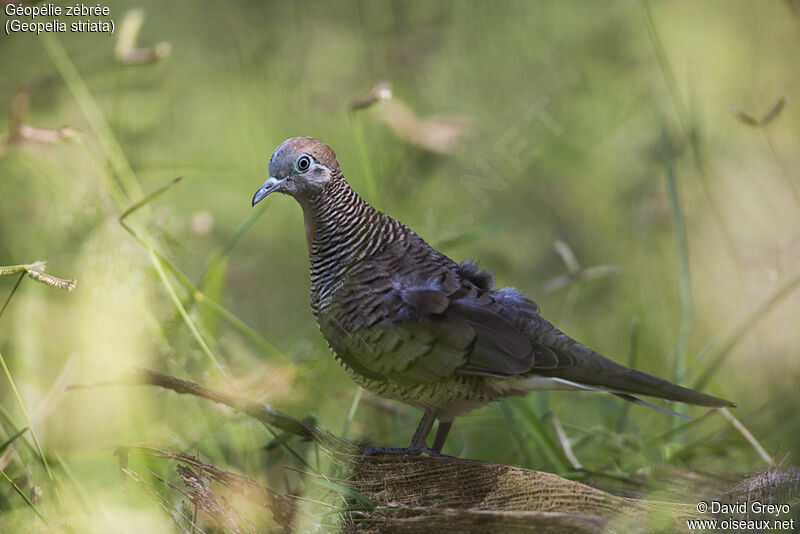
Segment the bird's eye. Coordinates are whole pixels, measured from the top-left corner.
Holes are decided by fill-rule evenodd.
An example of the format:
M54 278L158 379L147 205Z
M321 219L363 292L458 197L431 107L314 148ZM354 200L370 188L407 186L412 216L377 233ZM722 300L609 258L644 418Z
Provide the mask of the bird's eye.
M299 171L303 172L307 171L310 167L312 162L311 158L307 155L301 155L296 161L296 167Z

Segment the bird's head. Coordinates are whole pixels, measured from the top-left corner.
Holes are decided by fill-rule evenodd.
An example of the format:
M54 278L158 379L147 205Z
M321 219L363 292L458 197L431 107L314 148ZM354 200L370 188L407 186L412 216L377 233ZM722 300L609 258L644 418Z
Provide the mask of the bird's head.
M325 186L340 173L339 166L335 153L328 145L312 137L295 137L286 140L275 149L269 161L269 177L255 194L252 200L253 206L271 193L276 192L290 195L301 202L312 199L321 193Z

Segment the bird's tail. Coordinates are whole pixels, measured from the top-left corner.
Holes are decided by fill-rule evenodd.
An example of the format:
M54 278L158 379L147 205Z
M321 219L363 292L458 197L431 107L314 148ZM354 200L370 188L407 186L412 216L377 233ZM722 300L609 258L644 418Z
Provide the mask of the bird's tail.
M558 354L559 366L551 369L538 369L534 372L566 383L579 389L585 389L606 391L634 402L651 404L637 397L641 395L689 404L711 407L736 407L733 402L680 386L662 378L627 367L602 356L581 344L563 334L558 347L550 347Z
M629 395L642 395L689 404L711 407L735 407L736 403L675 384L665 379L624 366L595 353L594 358L601 358L605 360L602 372L574 380L580 384L611 392L620 396ZM596 360L590 367L598 366ZM562 376L562 378L573 381L567 376ZM564 373L570 375L573 373Z

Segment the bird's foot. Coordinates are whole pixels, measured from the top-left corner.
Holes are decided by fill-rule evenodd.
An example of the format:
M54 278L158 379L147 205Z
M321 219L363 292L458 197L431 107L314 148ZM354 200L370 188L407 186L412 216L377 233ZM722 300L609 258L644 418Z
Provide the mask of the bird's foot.
M432 457L445 457L454 458L454 456L448 455L434 450L428 447L421 448L409 447L373 447L363 451L362 457L384 454L400 455L419 456L424 453Z
M423 449L411 447L371 447L362 452L362 456L370 456L382 454L405 455L417 456L422 454Z

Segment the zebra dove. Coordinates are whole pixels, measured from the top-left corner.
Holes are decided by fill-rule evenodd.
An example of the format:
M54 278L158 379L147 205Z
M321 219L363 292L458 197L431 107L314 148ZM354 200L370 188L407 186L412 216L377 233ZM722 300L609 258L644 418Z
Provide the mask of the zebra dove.
M253 206L274 191L292 196L301 205L304 217L311 275L311 308L335 358L355 382L372 393L417 407L425 412L408 448L373 448L364 453L440 454L454 417L485 404L509 396L522 396L534 390L553 389L605 391L630 401L665 410L638 397L642 395L709 407L736 406L731 402L676 385L664 379L615 363L567 336L540 315L537 305L516 288L495 288L492 274L467 261L458 264L437 250L403 224L370 206L345 181L334 151L324 143L311 137L294 137L280 144L269 159L269 177L252 198ZM437 418L439 422L432 447L427 448L427 438Z

